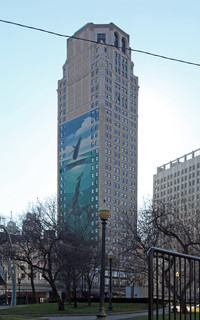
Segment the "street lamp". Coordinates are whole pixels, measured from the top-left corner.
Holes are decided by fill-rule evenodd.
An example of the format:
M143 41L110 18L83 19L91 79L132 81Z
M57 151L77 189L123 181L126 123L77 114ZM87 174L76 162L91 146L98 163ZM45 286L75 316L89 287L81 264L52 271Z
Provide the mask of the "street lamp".
M107 318L107 316L104 310L104 305L105 277L105 232L106 228L107 220L108 219L110 214L110 210L107 207L104 200L103 206L100 208L99 209L99 216L102 222L102 242L101 261L101 265L100 284L100 299L99 312L97 315L97 319L101 318L102 320L106 320Z
M109 286L109 303L108 310L111 311L113 310L112 301L112 261L114 257L114 255L112 251L111 250L108 254L109 263L110 271Z
M19 292L19 305L20 303L20 290L21 280L20 273L18 278Z

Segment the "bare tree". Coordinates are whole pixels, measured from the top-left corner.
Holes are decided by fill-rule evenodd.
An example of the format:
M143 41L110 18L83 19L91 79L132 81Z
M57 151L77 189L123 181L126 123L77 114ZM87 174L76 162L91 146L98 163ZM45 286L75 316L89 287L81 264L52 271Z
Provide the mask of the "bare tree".
M153 203L149 200L138 214L137 230L133 229L128 217L125 220L126 237L122 241L122 246L126 248L125 253L131 256L134 263L126 265L127 270L130 270L135 276L137 284L140 284L140 280L147 279L148 272L147 257L149 248L153 247L157 247L172 251L180 252L186 254L199 256L200 250L200 217L198 208L193 209L193 214L190 214L188 208L185 208L185 212L181 211L179 207L175 206L173 202L169 202L165 203L161 201ZM169 284L169 268L174 269L174 262L170 261L169 266L165 271L165 280L166 284ZM182 287L182 293L184 293L193 280L193 275L188 282ZM171 290L175 290L175 284L170 283ZM182 301L183 308L185 308L185 302Z
M53 295L58 304L58 310L64 310L64 303L58 292L56 281L58 278L59 272L63 269L62 255L60 249L60 244L62 240L59 234L56 220L57 212L56 199L49 198L43 203L38 200L28 211L22 224L22 235L20 240L16 247L16 251L19 254L15 257L20 261L27 262L31 270L30 274L32 286L33 289L33 282L35 270L41 273L44 279L48 282L51 287ZM17 250L18 245L18 252Z
M83 275L85 280L87 284L88 290L88 306L91 306L91 301L92 287L94 283L94 281L99 273L100 263L100 255L99 251L100 249L97 243L93 241L94 242L89 241L91 242L88 242L86 248L88 248L87 252L85 255L85 259L83 271Z
M98 262L96 249L96 243L90 241L90 213L88 218L75 224L74 229L71 229L71 224L66 222L62 225L58 225L57 220L57 212L56 199L50 198L43 202L39 200L28 209L22 220L21 227L21 233L17 236L15 245L14 256L20 268L29 275L31 281L33 301L35 301L35 290L34 281L35 273L39 272L45 280L49 283L55 300L57 301L59 310L64 310L64 302L59 293L60 288L63 292L63 286L64 282L68 291L68 297L73 292L74 302L74 306L77 307L77 290L80 289L81 276L83 276L88 285L89 299L89 306L90 304L91 290L94 278L96 277ZM26 263L29 267L28 273L22 263Z
M79 232L66 232L63 230L61 231L65 234L62 236L64 249L62 250L63 254L64 267L61 274L61 279L66 285L67 291L67 295L70 302L70 295L72 292L74 303L74 307L77 308L77 290L81 291L83 280L87 283L88 287L88 305L91 306L91 292L94 279L98 272L99 263L98 254L98 247L96 242L92 241L87 237L85 237L85 230L84 226L83 229L79 227Z

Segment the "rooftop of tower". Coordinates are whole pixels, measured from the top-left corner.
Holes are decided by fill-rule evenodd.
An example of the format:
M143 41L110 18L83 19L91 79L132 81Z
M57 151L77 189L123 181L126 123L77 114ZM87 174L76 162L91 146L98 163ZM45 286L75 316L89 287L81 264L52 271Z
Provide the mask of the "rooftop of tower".
M78 36L82 31L87 30L91 30L95 28L109 28L107 29L118 31L124 35L129 41L129 35L116 25L113 23L112 22L108 24L95 24L91 22L89 23L87 23L82 27L74 33L74 36Z
M157 167L157 173L159 173L168 169L172 168L174 166L178 165L187 161L195 158L196 157L200 155L200 148L196 150L184 155L183 156L169 162L159 167Z

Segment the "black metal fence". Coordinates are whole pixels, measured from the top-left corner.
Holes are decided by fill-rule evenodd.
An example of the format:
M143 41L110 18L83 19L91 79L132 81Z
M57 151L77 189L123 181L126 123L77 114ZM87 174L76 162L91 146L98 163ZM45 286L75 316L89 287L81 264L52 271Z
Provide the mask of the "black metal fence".
M200 314L199 310L200 304L200 258L193 256L165 250L157 248L151 248L149 251L148 261L149 267L149 314L148 319L153 320L153 314L155 319L158 320L161 313L161 319L177 320L182 319L196 319L200 320Z

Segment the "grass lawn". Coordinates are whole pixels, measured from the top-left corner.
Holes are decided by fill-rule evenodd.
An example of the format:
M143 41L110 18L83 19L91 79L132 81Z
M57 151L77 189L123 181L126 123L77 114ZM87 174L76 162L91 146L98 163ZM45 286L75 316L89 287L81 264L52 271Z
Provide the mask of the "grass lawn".
M132 317L124 319L123 318L123 317L119 320L148 320L148 316L139 316L139 315L136 317ZM190 318L190 314L187 314L186 319L187 320L194 320L199 319L199 316L200 315L196 314L196 318L193 313ZM179 320L180 318L180 314L178 313L176 314L176 318L175 318L173 313L171 313L170 318L170 320L176 320L174 319ZM159 315L159 318L157 319L161 320L163 319L163 315ZM169 316L167 315L165 315L165 320L168 320L169 318ZM183 314L181 317L181 319L185 319ZM155 314L154 319L156 320L156 316Z
M53 314L57 315L66 314L91 314L97 315L99 308L99 303L92 303L91 307L87 307L87 303L78 303L78 307L74 309L73 304L65 304L65 311L58 311L58 307L56 303L49 303L44 304L26 305L14 308L0 309L1 320L23 320L33 319L32 315L44 316L46 314L53 315ZM140 303L113 303L113 312L139 311L148 311L148 305ZM125 320L148 320L148 316L141 316L137 313L137 317L131 317ZM188 320L195 320L194 313L192 313L192 317L188 314L186 318ZM109 314L108 310L107 312L108 303L105 303L105 311ZM171 320L175 320L173 312L170 316ZM179 313L176 313L176 319L179 320ZM163 319L163 315L159 315L159 320ZM168 315L165 315L165 320L169 320ZM124 320L122 315L120 320ZM198 313L196 317L198 320ZM33 317L36 319L38 317ZM156 317L153 318L156 319Z
M78 303L78 304L77 308L74 308L73 303L70 305L66 303L65 306L65 311L58 311L58 305L55 303L46 303L42 304L38 304L26 305L13 308L1 309L0 310L0 315L31 315L58 314L97 314L99 310L99 303L93 303L92 302L91 307L88 307L87 303ZM142 310L141 311L149 309L147 304L140 303L113 303L113 311L115 312L138 311ZM107 312L108 304L108 303L105 303L105 309ZM15 318L11 319L8 320L15 320Z
M31 315L30 317L26 316L19 316L21 317L17 316L1 316L0 320L1 319L2 320L25 320L32 319ZM34 319L37 320L37 318Z
M30 316L29 317L27 316L21 316L21 314L19 318L19 316L10 316L6 315L8 316L0 316L2 317L1 320L26 320L34 318ZM137 315L137 317L131 317L127 319L128 318L124 319L122 318L119 320L148 320L148 316L141 316ZM190 317L188 314L186 318L187 320L195 320L194 316L193 314L191 319L190 318ZM161 314L159 317L159 320L162 320L163 318L163 317ZM174 320L174 315L171 315L171 320ZM165 320L167 320L169 319L168 316L165 316ZM179 319L179 315L177 315L176 318L177 320ZM39 319L37 318L39 317L34 317L35 320ZM153 318L156 320L156 317ZM195 318L198 319L198 318L199 317Z

